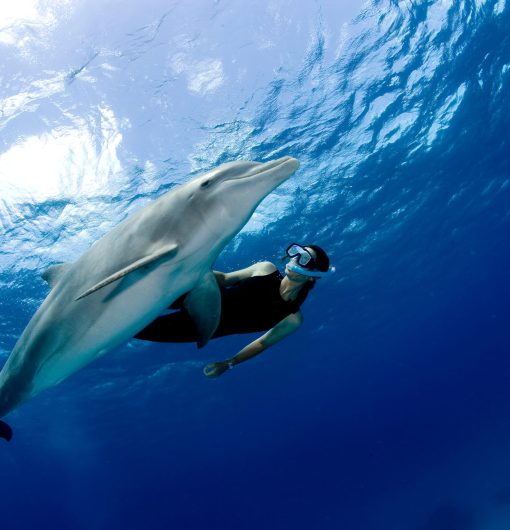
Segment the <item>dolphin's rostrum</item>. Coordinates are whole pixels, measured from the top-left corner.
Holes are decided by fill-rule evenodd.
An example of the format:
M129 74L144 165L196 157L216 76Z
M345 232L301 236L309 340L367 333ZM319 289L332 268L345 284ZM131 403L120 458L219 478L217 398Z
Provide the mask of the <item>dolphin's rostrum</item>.
M76 262L51 266L43 275L51 291L22 334L0 373L0 418L47 387L54 385L139 332L179 297L186 294L185 306L194 319L199 333L199 346L203 346L215 332L220 317L220 299L218 286L211 269L218 255L247 222L260 202L299 168L298 161L290 156L266 163L240 161L225 164L170 191L143 209L130 216L89 248ZM0 436L10 440L11 433L6 423L0 421Z

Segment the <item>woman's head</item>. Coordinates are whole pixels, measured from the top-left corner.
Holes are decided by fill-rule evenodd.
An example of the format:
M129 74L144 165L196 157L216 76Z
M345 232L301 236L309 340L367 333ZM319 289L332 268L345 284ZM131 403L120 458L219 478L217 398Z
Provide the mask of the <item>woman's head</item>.
M329 258L326 252L320 247L316 245L310 244L301 245L293 242L287 249L285 254L291 259L287 266L288 270L306 277L319 278L328 274L335 269L329 267Z

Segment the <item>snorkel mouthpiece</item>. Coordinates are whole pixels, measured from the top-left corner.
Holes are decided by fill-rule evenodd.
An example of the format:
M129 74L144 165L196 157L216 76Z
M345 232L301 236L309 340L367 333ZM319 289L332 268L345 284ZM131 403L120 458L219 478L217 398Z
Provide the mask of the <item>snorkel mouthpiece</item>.
M311 270L300 266L294 257L287 265L288 269L291 271L308 277L319 278L327 277L336 272L336 268L332 266L326 271Z

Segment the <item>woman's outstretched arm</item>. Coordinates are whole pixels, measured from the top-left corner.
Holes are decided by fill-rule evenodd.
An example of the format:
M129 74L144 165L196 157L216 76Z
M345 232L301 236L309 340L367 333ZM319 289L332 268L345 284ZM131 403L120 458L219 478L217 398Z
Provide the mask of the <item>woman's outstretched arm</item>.
M298 312L287 316L275 326L262 336L249 344L233 357L227 360L211 363L204 368L204 374L208 377L217 377L221 375L226 371L232 368L236 365L246 361L258 355L271 346L280 341L298 329L304 320L299 310Z

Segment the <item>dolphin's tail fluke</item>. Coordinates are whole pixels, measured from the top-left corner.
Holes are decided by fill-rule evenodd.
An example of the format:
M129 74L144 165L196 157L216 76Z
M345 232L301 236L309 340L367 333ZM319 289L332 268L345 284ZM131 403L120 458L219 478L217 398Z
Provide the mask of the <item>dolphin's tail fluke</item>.
M12 439L13 433L11 428L8 424L1 420L0 421L0 438L2 438L6 440L6 441L10 441Z

